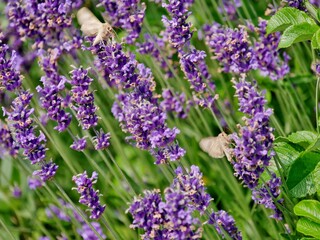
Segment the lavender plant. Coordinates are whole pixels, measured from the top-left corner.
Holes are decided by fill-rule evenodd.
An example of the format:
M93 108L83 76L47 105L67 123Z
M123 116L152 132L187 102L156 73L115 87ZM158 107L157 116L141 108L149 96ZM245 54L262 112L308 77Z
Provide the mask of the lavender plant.
M319 175L320 158L319 149L319 73L320 59L319 2L312 0L259 2L234 0L155 0L151 1L125 0L110 0L96 1L0 0L0 106L0 239L252 239L318 239L320 230ZM225 136L223 146L215 141L220 138L207 138L207 152L220 151L210 156L227 156L220 159L213 159L199 148L200 139L216 135ZM108 23L112 28L103 29ZM80 21L75 17L83 14Z

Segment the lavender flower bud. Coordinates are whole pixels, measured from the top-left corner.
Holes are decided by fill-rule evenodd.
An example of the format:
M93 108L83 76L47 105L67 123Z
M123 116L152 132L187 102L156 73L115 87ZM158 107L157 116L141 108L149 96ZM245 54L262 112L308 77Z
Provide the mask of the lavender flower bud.
M19 148L18 144L14 141L12 134L8 127L8 126L1 122L1 119L0 121L0 156L1 156L7 153L14 157L17 155Z
M238 229L235 225L235 221L231 215L230 215L226 212L222 210L221 210L217 212L213 212L210 216L208 223L214 225L214 226L217 231L222 237L224 240L225 236L225 233L223 233L224 230L229 236L230 237L235 240L242 240L241 231L240 233Z
M79 202L84 205L88 206L91 213L90 218L92 219L96 219L100 218L103 213L105 209L105 205L100 205L99 195L100 196L98 189L96 192L93 188L93 186L96 182L99 175L95 172L93 172L91 178L89 178L86 172L86 170L84 173L73 176L72 180L76 183L77 187L78 188L76 188L80 196Z
M0 91L3 87L8 91L13 91L19 88L21 85L23 77L15 68L17 64L17 56L15 51L10 51L9 46L5 44L2 43L1 38L0 41Z
M163 100L160 105L163 109L164 111L168 112L172 112L176 114L178 118L186 118L189 111L189 106L185 107L184 106L185 102L186 104L186 97L184 93L179 94L181 95L176 94L176 96L173 95L170 89L164 89L162 93Z
M83 224L81 229L78 229L77 231L81 236L84 240L90 239L91 240L100 240L100 239L96 234L91 228L88 224ZM91 224L93 227L99 234L102 239L106 239L107 238L105 234L104 234L100 225L98 222L91 222Z
M97 109L94 104L94 97L93 93L89 91L89 86L93 80L88 76L88 71L81 67L72 71L72 82L71 80L72 88L72 99L74 103L72 107L76 112L77 118L81 124L83 129L86 130L92 127L97 125L98 121L98 118L95 112Z
M59 166L52 162L48 162L50 163L46 163L42 166L41 170L34 171L33 174L34 176L38 176L44 182L45 182L53 178L54 174L55 175L58 168L58 167Z
M108 148L110 144L110 133L104 133L102 129L100 129L100 131L94 139L94 146L96 150L102 150Z
M281 54L277 48L280 40L280 33L266 34L267 21L259 19L259 25L257 30L259 34L259 38L256 42L254 46L254 50L257 62L257 67L260 71L263 76L269 76L273 80L277 80L282 79L285 75L289 73L290 69L288 63L290 58L284 51L283 56L283 60L280 59Z
M85 137L81 138L79 138L77 137L74 141L72 145L71 144L70 148L77 151L82 151L86 148L87 144Z
M200 171L199 167L192 165L189 171L184 174L182 168L178 167L175 171L176 175L177 175L172 184L170 188L176 189L180 191L187 196L188 199L190 199L190 203L192 203L191 208L197 209L200 213L204 213L212 199L210 195L206 191L202 177L202 173Z
M237 176L244 181L245 185L252 189L256 187L260 177L266 166L269 166L270 159L273 156L272 147L274 139L273 130L269 125L269 119L273 111L265 108L266 102L263 94L257 92L256 87L248 82L246 82L243 77L238 83L234 82L236 90L236 96L238 97L240 106L240 111L248 115L248 117L244 117L245 126L241 127L240 130L239 136L235 134L232 137L235 143L235 148L233 149L233 153L236 159L233 163L236 177Z
M255 69L257 66L255 55L252 48L249 43L248 37L248 33L243 29L245 28L235 29L225 28L220 25L216 23L211 26L205 26L204 30L205 32L207 45L210 47L212 52L214 53L215 57L220 63L224 72L245 73L252 69Z
M278 220L282 220L282 214L275 204L274 199L278 198L280 194L280 187L282 183L279 177L278 179L275 174L272 174L272 175L271 179L261 186L253 190L252 194L252 198L257 204L261 204L265 206L266 208L274 210L274 214L269 217L271 217ZM279 204L283 202L283 199L281 199L276 201L279 203Z

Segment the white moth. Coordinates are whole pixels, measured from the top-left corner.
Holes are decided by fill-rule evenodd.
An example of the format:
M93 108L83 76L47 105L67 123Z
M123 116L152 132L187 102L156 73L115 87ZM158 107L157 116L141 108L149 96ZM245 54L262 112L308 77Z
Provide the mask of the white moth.
M228 146L230 142L230 138L229 137L226 133L222 132L216 137L208 137L201 140L199 144L201 149L212 157L215 158L223 158L225 155L229 161L231 161L231 157L229 148Z
M113 30L111 26L108 22L103 23L99 21L89 9L85 7L82 7L77 13L77 17L78 21L81 26L81 31L87 36L91 37L96 36L93 43L93 46L104 40L106 40L114 36L114 34Z

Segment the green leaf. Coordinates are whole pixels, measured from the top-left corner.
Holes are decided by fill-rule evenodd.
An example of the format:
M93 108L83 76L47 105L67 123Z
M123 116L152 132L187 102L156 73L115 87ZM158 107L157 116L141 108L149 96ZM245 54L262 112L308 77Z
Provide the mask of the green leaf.
M296 143L306 148L312 144L317 140L318 136L316 133L309 131L300 131L290 134L287 139L291 142L294 143Z
M314 194L316 191L316 186L314 182L313 173L317 165L320 161L320 153L308 152L300 156L292 165L289 172L287 181L287 185L292 196L299 198L304 197L308 194Z
M287 7L281 9L274 15L271 18L268 22L267 29L267 34L273 33L274 32L281 31L292 25L303 23L308 23L312 25L316 24L314 20L305 13L295 8Z
M315 187L318 194L319 196L320 194L320 163L318 163L318 164L313 172L313 179L316 185Z
M304 23L292 25L285 30L282 35L279 43L278 48L286 48L290 46L294 43L300 42L308 40L311 40L314 33L320 28L316 25L305 22Z
M274 144L274 149L277 154L277 155L279 158L281 163L285 169L283 170L288 170L288 169L300 155L300 151L301 153L304 149L298 145L290 142L278 142Z
M318 224L306 218L302 218L298 220L297 225L297 231L304 234L305 235L314 237L318 239L320 238L320 224Z
M307 218L319 224L320 224L320 202L316 200L305 200L301 201L297 204L294 207L294 213L298 216L306 217Z
M315 49L320 49L320 28L313 36L311 42L312 48Z

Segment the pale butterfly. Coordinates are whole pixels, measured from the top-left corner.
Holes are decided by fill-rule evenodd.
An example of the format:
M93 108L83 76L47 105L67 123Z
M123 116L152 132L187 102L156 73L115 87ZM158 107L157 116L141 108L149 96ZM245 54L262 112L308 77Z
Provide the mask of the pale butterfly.
M85 7L82 7L77 13L77 17L78 21L81 26L81 31L87 36L92 37L96 36L93 43L93 46L104 40L111 39L109 38L114 37L114 33L113 29L109 23L107 22L103 23L99 21L89 9Z
M201 139L200 144L199 142L200 147L204 152L208 153L211 157L216 158L223 158L225 155L230 162L231 160L231 156L229 147L230 139L228 135L226 133L222 132L216 137L209 137Z

